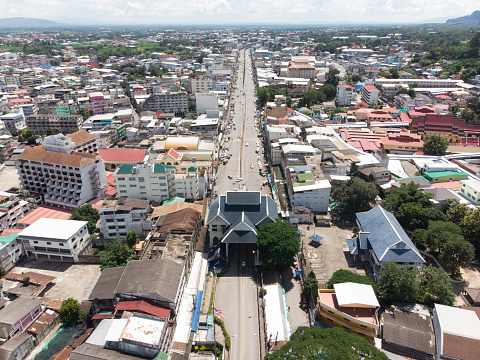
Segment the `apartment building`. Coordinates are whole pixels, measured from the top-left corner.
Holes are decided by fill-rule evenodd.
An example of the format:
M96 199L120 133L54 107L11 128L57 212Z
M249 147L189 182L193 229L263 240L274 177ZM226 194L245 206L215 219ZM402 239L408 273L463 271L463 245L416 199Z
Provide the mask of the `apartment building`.
M34 135L45 136L48 129L56 129L63 133L69 133L77 131L81 128L83 121L82 115L68 115L46 114L35 114L27 117L26 120L26 126L33 131Z
M69 220L59 219L41 218L21 232L18 237L23 243L27 256L32 255L40 259L57 260L69 262L78 262L78 255L90 246L90 236L88 232L86 221Z
M4 230L12 228L16 225L17 221L27 214L29 211L29 204L27 201L21 200L14 194L6 192L0 191L0 233Z
M45 203L68 208L75 208L99 196L107 187L107 182L104 164L99 155L77 152L66 153L60 152L49 151L43 146L38 146L34 148L28 148L21 154L17 156L16 164L22 187L29 192L43 196Z
M188 96L186 92L163 92L150 95L144 102L142 107L143 111L165 112L170 113L184 113L188 112Z
M105 105L106 105L105 100L103 93L99 92L93 92L89 94L89 96L90 102L93 115L102 114L104 113Z
M355 95L354 88L350 85L345 84L341 84L337 86L336 101L338 106L350 106L355 99Z
M145 199L150 201L161 202L176 196L183 197L187 199L197 199L199 196L199 188L198 173L196 168L190 168L185 174L176 174L174 166L159 164L142 163L135 165L125 165L116 169L113 175L115 180L118 196L135 199Z
M102 232L103 238L109 240L118 237L126 238L128 232L135 231L140 238L145 238L155 222L147 219L147 215L152 212L152 207L149 200L122 198L117 199L105 200L99 210L100 216L100 231Z
M84 130L80 130L74 133L65 135L60 133L55 135L48 136L44 138L43 146L45 147L47 151L61 152L70 154L74 151L77 152L81 152L93 154L98 154L97 141L98 135L91 134Z
M1 115L0 116L0 121L3 121L6 128L10 132L15 129L19 130L23 130L27 127L26 125L25 118L23 112L19 111L20 112L12 112L7 114Z
M375 104L378 102L379 98L380 91L374 86L372 85L364 85L362 89L361 95L362 101L366 102L368 104Z
M309 64L308 58L296 58L294 61L289 63L287 69L287 77L291 78L295 78L314 79L315 77L315 66Z
M18 233L12 233L8 235L0 236L0 264L3 270L9 272L14 266L25 254L24 249L22 243L18 238ZM0 279L0 290L2 289L2 284ZM2 295L0 291L0 300L2 299Z
M472 179L468 179L466 180L461 180L461 186L459 194L461 195L475 205L479 206L480 204L480 182L476 180Z
M190 83L190 87L189 90L191 94L195 94L199 93L208 92L211 90L213 83L213 79L208 76L209 75L204 75L196 73L194 73L189 76Z
M287 168L287 190L292 207L303 206L310 208L317 213L323 213L328 211L331 188L330 180L317 180L310 166L302 166L300 167L295 167Z

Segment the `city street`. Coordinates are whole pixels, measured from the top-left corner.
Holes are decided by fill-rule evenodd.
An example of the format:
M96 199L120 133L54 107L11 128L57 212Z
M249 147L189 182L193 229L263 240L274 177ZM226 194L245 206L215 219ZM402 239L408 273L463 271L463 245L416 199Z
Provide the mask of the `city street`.
M226 328L231 338L231 360L260 359L260 339L257 296L257 290L254 275L254 247L239 246L231 248L230 267L229 272L219 279L216 290L215 303L216 308L222 311ZM232 128L230 134L224 133L224 138L231 137L230 141L225 143L232 155L226 166L220 164L216 188L219 195L237 189L242 189L252 191L261 189L265 178L259 175L256 150L257 134L254 118L255 110L255 87L252 80L251 69L251 59L249 51L240 50L238 65L237 76L231 102L235 103ZM245 82L243 84L243 76L244 62L246 62ZM263 163L263 158L261 153L262 145L260 142L260 156ZM242 272L242 262L247 264ZM268 193L267 187L262 193ZM244 178L237 182L237 178ZM227 178L230 174L232 179Z

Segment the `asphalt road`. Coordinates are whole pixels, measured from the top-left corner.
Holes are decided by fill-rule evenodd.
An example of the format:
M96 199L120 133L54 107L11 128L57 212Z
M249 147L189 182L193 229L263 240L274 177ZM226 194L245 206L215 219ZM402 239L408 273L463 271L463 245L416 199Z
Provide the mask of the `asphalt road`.
M259 327L256 287L253 270L254 262L253 248L240 247L236 249L231 249L230 266L229 272L219 279L216 290L215 303L216 308L222 311L226 328L231 338L231 360L255 360L260 358ZM246 52L247 62L245 83L243 85L243 74L244 52L242 49L239 57L238 76L232 98L235 103L234 121L236 130L232 128L230 134L225 133L224 136L233 138L226 144L233 156L225 166L221 165L219 169L216 188L219 194L244 186L248 190L260 190L262 183L265 179L258 174L256 147L257 135L254 119L255 106L251 70L251 59L248 49ZM244 260L246 264L245 270L242 272L242 264ZM238 177L243 177L243 181L235 182ZM228 175L232 175L233 179L228 179ZM268 193L266 187L262 193ZM249 168L253 162L254 168ZM260 142L260 152L262 147Z

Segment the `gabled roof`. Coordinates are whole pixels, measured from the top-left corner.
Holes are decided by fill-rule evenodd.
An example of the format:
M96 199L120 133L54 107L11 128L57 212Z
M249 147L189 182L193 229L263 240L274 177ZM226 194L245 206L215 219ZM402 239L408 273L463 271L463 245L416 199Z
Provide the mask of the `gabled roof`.
M172 148L165 153L162 159L164 159L168 156L170 156L176 160L178 160L180 156L180 154Z
M366 232L369 232L368 237L368 243L371 247L379 261L383 262L418 263L424 263L425 261L418 250L405 232L392 213L388 212L380 206L378 206L367 212L357 213L356 216L361 229Z
M162 318L168 318L170 313L170 308L163 307L144 300L131 300L121 299L115 307L116 311L122 310L133 311L140 311L152 315Z
M373 308L379 307L380 306L376 297L373 289L371 285L366 284L362 284L350 282L334 284L335 293L339 306L346 307Z
M146 155L146 150L136 149L125 149L99 149L98 151L100 156L102 156L104 162L120 162L135 163L142 162Z

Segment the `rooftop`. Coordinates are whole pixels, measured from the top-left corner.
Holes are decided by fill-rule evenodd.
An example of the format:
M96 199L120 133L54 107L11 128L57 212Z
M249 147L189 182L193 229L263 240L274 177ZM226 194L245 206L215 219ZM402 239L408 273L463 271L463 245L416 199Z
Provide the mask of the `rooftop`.
M376 325L378 324L375 315L375 308L365 308L347 307L343 307L338 304L337 297L334 290L319 290L319 299L321 303L325 305L335 309L361 321Z
M454 307L437 304L435 304L435 312L443 332L454 335L464 337L480 340L480 320L474 312Z
M346 307L371 308L375 308L380 306L371 285L348 282L346 283L334 284L335 293L339 306Z
M135 163L142 162L146 156L147 150L135 149L124 149L116 148L114 149L99 149L99 155L103 157L104 162L112 162L131 163Z
M65 135L68 137L74 142L77 146L84 143L88 141L99 137L98 135L92 134L83 129L76 132L69 134Z
M72 211L70 210L60 208L47 205L42 205L37 208L31 211L17 222L18 225L23 226L31 225L32 224L41 218L60 219L66 220L71 217Z
M26 237L45 238L61 240L68 240L74 235L84 226L88 223L85 221L71 220L57 219L41 218L30 225L19 234L22 237Z
M73 152L70 154L55 152L51 151L47 151L44 146L38 146L31 148L26 148L23 153L17 155L17 159L24 160L37 161L39 162L53 164L62 165L79 168L83 167L93 162L97 159L97 155L87 153Z

